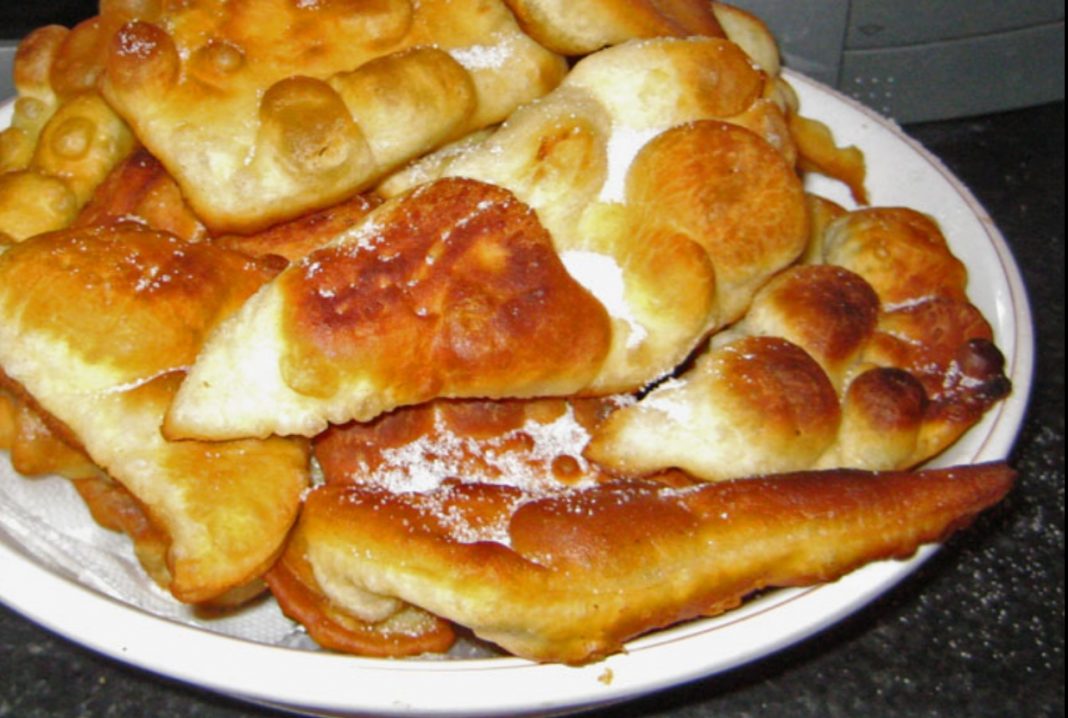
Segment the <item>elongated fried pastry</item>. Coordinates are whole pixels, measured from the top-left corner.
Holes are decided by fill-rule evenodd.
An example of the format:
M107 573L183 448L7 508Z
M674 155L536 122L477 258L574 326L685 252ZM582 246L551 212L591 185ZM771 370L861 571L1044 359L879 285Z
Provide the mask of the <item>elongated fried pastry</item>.
M964 266L953 256L935 222L915 211L898 208L862 209L831 220L813 257L828 264L801 265L784 271L759 292L746 316L737 325L713 338L711 349L688 371L654 389L637 404L622 409L601 425L586 451L590 458L630 476L678 466L706 480L737 478L758 471L794 471L812 468L900 469L915 466L940 453L1011 389L988 323L966 299Z
M524 35L502 0L376 0L372 2L303 3L290 0L201 1L167 4L122 26L112 39L101 87L106 97L175 178L198 215L215 232L250 232L339 202L407 160L466 133L501 120L519 104L544 94L558 83L566 70L565 62Z
M10 249L0 259L0 362L9 390L31 399L108 475L121 483L168 539L166 558L171 592L182 601L207 602L255 580L273 562L296 515L302 490L306 487L308 450L304 442L277 438L224 443L167 442L159 427L187 366L193 360L207 332L274 273L243 256L204 244L189 244L130 223L37 236Z
M427 493L399 493L368 484L329 484L311 492L296 531L307 559L329 597L345 606L345 594L334 586L360 589L371 596L400 599L467 627L510 652L532 660L583 663L620 649L626 639L691 617L713 615L735 607L750 593L769 586L794 586L832 580L872 560L910 556L921 544L940 540L1004 496L1013 482L1013 472L1001 464L924 472L875 474L838 471L750 479L676 489L652 482L619 481L523 501L508 486L448 484ZM507 527L504 543L494 534L480 539L463 529L462 512L443 513L442 507L477 505Z
M646 40L616 46L581 60L558 89L540 101L517 111L498 131L483 140L448 149L389 179L378 190L390 196L435 176L469 177L507 188L536 210L570 272L605 304L613 318L613 349L592 388L611 394L640 388L671 372L709 332L738 319L758 288L801 254L808 240L808 218L801 182L792 165L788 146L775 146L768 138L788 138L782 112L764 97L768 81L738 46L720 38ZM782 128L762 136L769 123Z
M432 183L379 207L361 223L283 272L213 334L199 355L167 415L165 430L169 436L215 439L282 434L315 435L331 423L370 419L395 407L442 397L520 397L571 394L587 388L605 358L611 333L605 308L569 276L535 214L505 190L471 180L449 179Z
M332 426L314 440L315 455L327 483L342 485L357 483L399 491L426 491L447 482L458 483L450 503L440 505L442 517L451 516L474 537L506 532L500 500L559 492L580 485L589 486L609 477L584 459L580 453L592 430L620 399L478 401L441 400L396 410L371 422ZM447 649L455 636L449 623L398 599L387 599L332 581L333 572L315 568L309 563L307 543L298 531L266 578L283 611L304 625L313 639L326 648L365 655L408 655ZM513 487L483 506L475 482ZM329 586L329 596L320 581Z

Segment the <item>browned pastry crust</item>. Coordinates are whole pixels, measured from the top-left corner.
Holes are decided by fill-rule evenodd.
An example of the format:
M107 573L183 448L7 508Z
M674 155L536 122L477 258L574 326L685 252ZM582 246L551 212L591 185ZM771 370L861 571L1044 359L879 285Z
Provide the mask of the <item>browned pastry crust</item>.
M206 229L185 202L178 187L162 165L145 148L140 148L116 166L113 170L95 190L92 197L73 222L72 227L91 227L132 221L141 223L158 231L166 232L186 241L200 241L207 237Z
M282 257L291 262L297 261L327 244L345 231L362 221L382 201L374 195L368 193L358 195L334 205L267 228L254 234L238 235L223 235L212 240L215 244L253 256L259 257L271 255Z
M1004 496L1013 483L1013 472L1001 464L912 473L871 474L844 470L741 480L675 490L653 482L623 481L517 502L514 487L449 483L427 494L397 493L378 486L355 483L326 485L310 493L297 530L313 569L338 582L378 596L400 598L467 627L510 652L532 660L583 663L620 649L627 638L692 617L714 615L738 605L749 593L770 586L796 586L832 580L868 562L911 555L921 544L940 540ZM455 528L464 508L474 504L484 512L497 508L507 529L507 543L458 537Z
M470 534L493 532L505 508L500 501L525 495L557 492L579 484L588 485L609 477L581 457L581 448L592 430L615 407L615 400L583 399L544 399L501 401L438 401L399 409L368 423L351 423L330 428L314 440L315 454L327 483L343 485L355 482L379 486L388 485L400 492L446 481L501 483L516 489L483 502L478 488L455 486L455 503L441 506L443 514L461 515ZM444 649L442 626L425 620L432 615L396 600L384 600L336 582L329 571L315 570L308 560L308 548L300 532L295 533L280 561L266 577L283 611L305 625L314 639L327 648L366 655L406 655ZM402 642L390 628L395 614L406 627L407 638ZM412 619L423 615L424 630L412 632ZM337 598L330 598L315 576L326 582ZM428 639L439 643L435 648L427 644Z
M288 542L285 552L264 577L270 590L285 614L302 625L317 644L326 649L366 656L392 658L446 652L456 640L455 630L449 622L415 607L394 601L382 601L387 607L385 618L376 621L360 619L348 612L342 604L333 601L324 594L306 557L306 547L297 533Z
M274 272L246 257L204 244L192 244L127 223L39 236L9 249L0 259L0 361L10 390L31 400L100 468L124 486L144 510L148 520L168 537L166 559L171 591L180 600L197 603L215 600L255 580L274 560L296 515L307 480L307 448L303 443L279 439L225 443L166 442L158 429L181 379L182 370L196 354L206 333Z
M449 179L427 185L374 211L365 221L285 271L212 336L192 368L167 417L165 429L171 437L226 438L294 433L312 436L331 423L370 419L395 407L442 397L513 397L569 395L587 387L600 368L611 338L606 310L569 276L533 212L503 189L470 180Z

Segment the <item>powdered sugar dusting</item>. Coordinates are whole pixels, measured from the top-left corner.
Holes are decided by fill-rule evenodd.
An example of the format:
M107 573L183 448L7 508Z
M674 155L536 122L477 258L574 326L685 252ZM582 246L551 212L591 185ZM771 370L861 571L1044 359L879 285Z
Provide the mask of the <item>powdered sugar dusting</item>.
M665 415L671 422L682 425L690 425L695 421L692 405L683 394L686 384L678 379L668 379L645 397L638 405L641 409L656 411Z
M617 124L613 128L607 144L608 168L607 178L598 199L603 202L624 202L626 178L633 161L641 149L652 139L664 131L665 127L637 128Z
M489 69L498 70L504 67L508 61L515 54L510 36L494 44L482 44L449 50L450 55L460 64L469 70Z
M508 545L508 524L511 514L524 503L594 485L601 479L600 471L581 455L590 438L589 431L578 418L572 405L565 403L566 409L550 421L529 418L518 428L485 438L474 438L455 431L439 410L435 412L433 429L401 446L381 449L378 453L381 462L373 467L363 464L355 471L361 482L369 483L406 498L430 514L447 529L451 538L459 542L492 541ZM495 498L508 502L507 509L491 520L472 521L456 504L456 492L477 484L485 484L509 489L495 494ZM560 461L568 467L566 482L557 477Z
M576 419L571 407L560 417L549 424L530 419L519 429L488 439L478 439L457 435L438 414L433 431L403 446L381 450L383 464L368 475L369 480L396 493L425 493L440 488L445 481L452 479L460 482L485 483L516 487L531 495L543 495L561 490L562 486L552 479L552 462L561 456L572 456L584 471L590 468L581 454L590 437L588 432Z
M626 286L623 270L613 258L604 254L586 251L573 250L563 252L560 257L569 273L598 299L613 318L623 320L628 327L627 347L631 349L637 347L647 338L648 332L644 325L635 317L625 295Z

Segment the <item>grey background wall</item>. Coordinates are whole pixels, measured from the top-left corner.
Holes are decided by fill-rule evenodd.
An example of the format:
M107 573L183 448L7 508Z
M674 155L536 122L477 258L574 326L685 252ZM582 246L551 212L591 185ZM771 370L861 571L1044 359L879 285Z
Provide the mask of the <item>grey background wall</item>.
M981 114L1064 99L1064 0L894 0L732 0L735 4L764 18L779 39L788 66L832 86L902 123ZM44 0L34 3L0 3L0 97L11 96L10 65L17 39L36 26L51 22L69 25L95 13L96 0Z

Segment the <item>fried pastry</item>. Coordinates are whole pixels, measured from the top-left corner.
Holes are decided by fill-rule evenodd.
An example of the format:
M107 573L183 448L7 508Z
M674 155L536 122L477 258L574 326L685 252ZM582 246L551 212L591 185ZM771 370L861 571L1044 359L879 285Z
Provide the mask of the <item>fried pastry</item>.
M73 223L73 227L85 228L134 221L158 231L166 232L186 241L201 241L207 238L207 230L185 202L177 185L158 161L145 148L139 148L115 167L94 192L88 203L78 214Z
M254 257L279 256L290 262L298 261L313 251L322 247L364 219L382 201L370 192L356 195L335 205L272 226L253 234L237 235L230 234L217 237L212 240L216 245L239 251Z
M308 478L306 442L278 438L224 443L167 442L159 428L187 365L192 362L207 332L273 274L273 270L237 254L205 244L190 244L130 223L41 235L9 249L0 260L0 362L8 389L33 401L88 457L135 498L153 525L167 536L168 587L179 600L198 603L213 600L254 581L275 559L296 513Z
M248 233L339 202L405 161L471 131L502 120L521 103L547 93L566 73L566 62L525 36L502 0L382 0L360 3L295 3L290 0L253 0L237 3L201 0L164 5L122 26L111 40L102 87L105 96L178 182L193 208L212 231Z
M752 592L771 586L795 586L833 580L869 561L909 556L922 544L939 540L1000 499L1010 489L1014 474L1002 464L913 473L872 474L845 470L755 478L676 489L653 481L624 480L540 496L525 496L512 486L447 482L435 489L412 493L359 482L327 484L310 493L295 533L324 593L333 601L359 612L359 605L345 599L349 591L413 604L466 627L509 652L536 661L585 663L621 649L624 641L647 631L694 617L714 615L735 607ZM465 507L477 506L476 521L466 522Z
M503 510L497 498L482 506L476 483L507 485L517 490L505 498L562 491L580 485L589 486L608 476L581 457L581 450L595 426L625 397L608 399L465 401L441 400L396 410L371 422L332 426L314 440L314 451L326 483L341 485L356 483L402 491L425 491L445 481L460 482L451 503L441 505L442 516L451 515L471 527L472 535L504 530L503 524L493 528ZM445 651L456 637L450 623L396 599L385 599L336 582L330 569L316 568L309 561L309 546L298 531L266 578L283 611L304 625L313 639L326 648L364 655L407 655ZM420 616L423 630L413 630L411 623ZM398 619L407 630L399 631L393 627ZM319 581L327 582L332 598Z
M562 54L574 56L586 55L608 46L639 38L700 36L723 37L724 33L713 10L713 3L708 0L591 0L579 3L562 0L506 0L524 30L540 43Z
M360 224L284 271L211 336L190 370L165 420L164 431L173 438L217 439L286 434L313 436L331 423L370 419L387 410L440 397L521 397L570 394L586 389L605 358L611 333L605 308L569 276L533 212L505 190L472 180L448 179L429 184L376 209Z
M68 227L102 179L133 149L135 141L128 127L96 92L95 81L103 67L103 55L98 51L103 29L99 23L88 21L71 30L54 25L36 29L20 43L14 61L14 82L18 95L9 127L0 132L0 233L18 242L39 233Z
M89 91L75 96L60 104L41 129L34 151L27 167L0 175L0 231L19 241L37 234L64 228L73 221L78 210L87 203L96 188L120 161L134 149L135 140L128 127L97 93Z
M635 405L623 409L606 421L588 446L588 457L627 475L650 473L671 467L680 467L706 480L722 480L762 472L844 467L885 470L913 467L940 453L1011 390L989 325L966 298L964 267L951 253L937 225L920 213L899 208L877 208L854 211L831 221L813 256L829 263L797 266L780 274L761 290L743 321L713 338L711 350L686 373L657 387Z
M650 40L617 46L581 60L556 92L514 114L498 131L481 141L447 149L389 179L377 190L389 197L433 176L469 177L507 188L536 210L570 272L608 308L613 320L613 349L591 389L605 394L640 389L671 372L710 332L738 319L758 287L801 254L808 238L808 218L801 182L786 152L742 124L760 129L773 113L785 122L775 104L766 102L767 79L738 46L719 38ZM785 130L768 136L789 137Z

